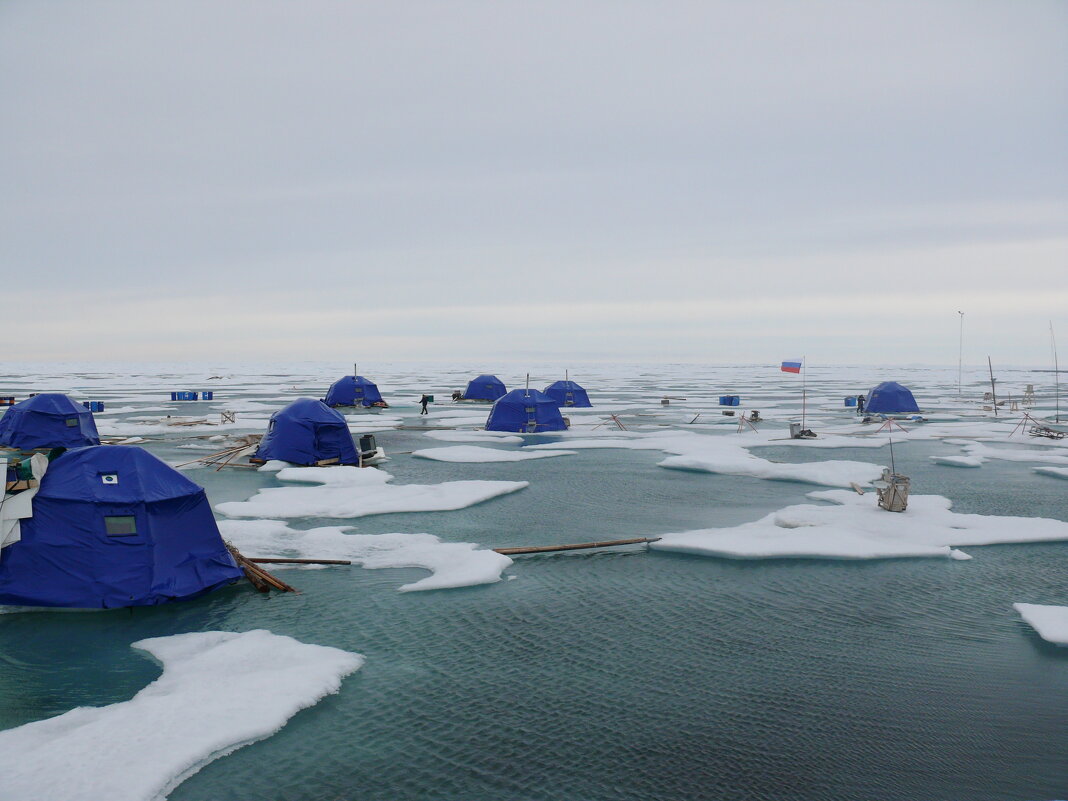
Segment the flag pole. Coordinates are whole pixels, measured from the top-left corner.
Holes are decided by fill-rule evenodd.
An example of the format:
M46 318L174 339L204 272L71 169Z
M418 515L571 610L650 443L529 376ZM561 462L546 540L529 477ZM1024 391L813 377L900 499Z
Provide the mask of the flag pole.
M802 370L801 368L803 385L802 396L802 430L806 430L806 416L807 394L807 356L803 356L802 361Z

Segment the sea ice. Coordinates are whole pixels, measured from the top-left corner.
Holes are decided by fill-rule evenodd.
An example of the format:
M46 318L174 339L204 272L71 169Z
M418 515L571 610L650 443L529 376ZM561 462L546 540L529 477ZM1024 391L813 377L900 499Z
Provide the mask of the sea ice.
M523 443L523 438L516 435L482 431L452 430L432 430L425 432L425 436L442 441L455 442L492 442L514 444Z
M278 731L297 712L338 691L342 678L361 667L364 657L334 648L308 644L261 629L242 633L214 631L182 634L142 640L132 644L162 662L163 674L129 700L102 707L78 707L63 714L0 732L0 799L7 801L149 801L160 799L209 762Z
M1014 603L1013 607L1030 626L1045 640L1056 645L1068 645L1068 606L1043 605L1023 603Z
M1068 468L1048 467L1035 467L1034 471L1041 474L1064 479L1068 479Z
M501 581L501 573L513 563L509 557L467 542L444 542L430 534L393 533L376 535L349 534L348 527L324 527L302 530L290 528L284 522L272 520L223 520L218 523L223 536L249 556L297 558L348 559L368 569L417 567L431 571L432 575L398 588L401 592L464 587Z
M944 497L932 495L912 495L905 513L890 513L878 508L874 494L859 495L842 489L808 493L811 498L829 501L834 505L801 504L790 506L752 522L729 528L699 530L666 535L650 546L655 549L738 558L816 557L858 559L916 556L941 556L963 559L970 558L952 546L1068 540L1068 523L1054 519L960 514L951 511L951 502Z
M453 446L418 450L411 452L414 457L447 462L470 463L510 462L569 455L577 455L577 451L567 450L541 450L533 451L529 448L518 450L507 450L474 446Z
M392 475L379 469L344 466L325 467L287 467L277 473L279 480L320 484L313 487L286 487L262 489L248 501L219 503L215 508L221 513L234 517L291 518L302 517L352 518L370 515L404 512L446 511L464 508L528 487L528 482L472 480L447 482L431 485L390 485Z
M842 460L833 460L805 463L778 463L759 457L723 436L712 436L683 432L663 432L657 434L623 437L567 440L566 447L575 449L598 448L619 448L639 450L659 450L673 455L658 463L661 467L716 473L752 476L765 479L788 480L847 488L851 483L866 484L882 475L882 466L870 463ZM771 444L765 439L748 439L749 446ZM527 450L549 449L557 446L553 444L528 446ZM850 441L842 436L842 443L834 446L841 447Z
M996 448L981 442L968 440L948 439L946 443L961 446L967 455L961 456L930 456L931 460L939 464L961 467L980 467L986 460L1001 460L1019 462L1042 462L1051 464L1068 465L1068 456L1063 453L1053 453L1047 448L1020 447L1012 448Z

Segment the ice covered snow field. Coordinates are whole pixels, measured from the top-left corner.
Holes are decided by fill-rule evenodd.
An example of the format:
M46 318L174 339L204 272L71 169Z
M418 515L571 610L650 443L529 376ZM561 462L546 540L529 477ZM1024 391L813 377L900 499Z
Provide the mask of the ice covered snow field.
M224 536L249 556L350 560L348 566L273 568L302 593L265 597L240 584L181 605L77 614L42 611L0 615L0 740L0 799L57 798L57 785L92 798L196 800L207 798L582 798L588 801L756 797L774 800L824 798L1056 798L1063 789L1068 653L1048 645L1065 639L1068 449L1013 431L1021 415L983 411L984 374L968 371L958 398L955 368L812 367L805 416L817 440L789 440L787 426L801 417L799 381L770 364L738 367L613 365L569 366L595 407L569 411L571 431L520 436L481 431L490 407L449 403L449 394L479 372L497 372L509 387L555 381L562 365L360 365L391 403L390 409L345 414L353 433L374 433L389 459L379 468L264 466L260 469L196 468L186 475L205 486ZM107 437L133 439L175 466L264 430L271 413L298 397L320 397L346 365L30 366L0 377L0 395L65 389L108 406L98 418ZM864 423L842 403L887 377L912 386L929 422ZM508 558L492 549L659 536L651 547ZM894 515L877 509L872 483L891 463L913 479L909 511ZM1037 385L1036 417L1053 412L1046 375L996 366L1000 389ZM173 389L212 389L212 401L168 402ZM724 393L743 398L733 417L718 405ZM130 643L144 643L163 667L133 654ZM420 416L417 398L426 391L440 399ZM754 431L738 419L755 409L763 419Z

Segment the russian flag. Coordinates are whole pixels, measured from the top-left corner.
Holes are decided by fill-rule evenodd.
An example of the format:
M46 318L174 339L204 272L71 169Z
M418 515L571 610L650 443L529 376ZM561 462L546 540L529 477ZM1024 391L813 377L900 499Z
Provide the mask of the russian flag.
M781 365L781 371L791 373L800 373L802 365L802 360L798 359L799 360L784 360Z

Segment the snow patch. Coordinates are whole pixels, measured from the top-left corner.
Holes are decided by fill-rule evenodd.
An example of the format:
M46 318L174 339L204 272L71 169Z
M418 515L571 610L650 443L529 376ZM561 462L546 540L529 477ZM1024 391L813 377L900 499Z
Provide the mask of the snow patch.
M673 455L658 463L660 467L715 473L751 476L764 479L799 481L829 486L846 487L853 483L866 484L882 475L882 466L870 463L842 460L832 460L808 463L787 463L773 462L750 453L746 448L721 436L711 436L680 432L664 432L658 434L608 438L567 440L566 447L575 449L618 448L637 450L659 450ZM762 437L758 438L741 439L752 446L775 444ZM852 446L852 441L840 436L840 442L832 447ZM527 450L551 449L554 444L528 446Z
M7 799L62 799L66 801L148 801L161 798L208 763L239 748L274 734L297 712L338 691L342 678L361 667L364 657L333 648L306 644L261 629L242 633L213 631L147 639L132 644L162 662L163 674L129 700L102 707L80 707L58 716L0 732L0 797Z
M415 457L445 462L468 463L511 462L570 455L577 455L577 451L567 450L541 450L533 451L529 449L515 450L506 450L473 446L455 446L417 450L411 454Z
M512 444L519 444L524 441L520 436L495 432L479 431L444 430L433 430L425 432L425 436L442 441L453 442L484 442L488 441Z
M245 502L226 502L215 505L216 510L231 517L291 518L299 517L353 518L371 515L406 512L447 511L460 509L526 488L529 482L475 480L446 482L433 485L391 485L392 475L379 469L345 466L328 467L287 467L276 473L279 479L285 481L315 483L321 486L266 488Z
M1024 603L1014 603L1013 607L1021 616L1044 640L1057 645L1068 645L1068 606L1041 605Z
M1046 467L1037 467L1033 469L1037 473L1063 479L1068 479L1068 468Z
M501 574L512 562L511 558L471 543L444 542L430 534L393 533L376 535L348 534L349 527L322 527L298 531L277 520L223 520L218 523L223 536L249 556L262 557L348 559L368 569L417 567L431 571L432 575L398 588L401 592L464 587L501 581ZM280 569L283 565L271 565L270 570Z
M811 498L829 501L834 505L801 504L790 506L752 522L729 528L699 530L665 535L650 546L655 549L734 558L821 558L870 559L896 557L940 556L958 559L971 558L952 547L959 546L1068 540L1068 523L1051 519L953 513L949 499L933 495L912 495L906 513L890 513L878 508L874 494L858 495L841 489L808 493Z

